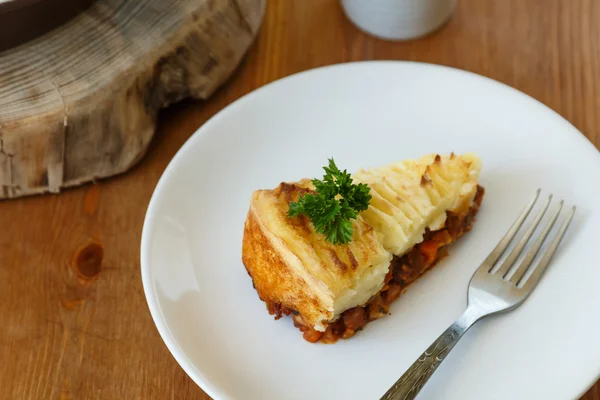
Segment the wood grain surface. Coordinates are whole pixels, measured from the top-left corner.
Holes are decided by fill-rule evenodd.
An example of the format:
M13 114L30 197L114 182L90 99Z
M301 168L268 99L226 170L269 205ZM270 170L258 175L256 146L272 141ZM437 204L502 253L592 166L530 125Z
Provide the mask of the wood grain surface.
M263 16L265 0L99 0L70 22L35 40L0 54L0 199L55 191L124 172L142 159L155 132L158 110L186 97L206 99L231 75L254 40Z
M460 0L455 16L443 29L428 37L405 43L393 43L376 40L358 31L344 16L336 0L269 0L263 26L257 40L233 78L208 101L188 101L176 105L161 114L157 134L144 161L130 172L116 178L53 195L0 202L0 316L0 388L5 399L209 399L180 368L164 346L151 320L141 287L139 257L140 237L145 210L157 180L177 150L196 129L225 106L250 91L276 79L314 67L355 60L382 59L417 60L453 66L494 78L535 97L561 114L598 146L600 141L600 3L596 0ZM600 400L600 386L593 386L583 400Z

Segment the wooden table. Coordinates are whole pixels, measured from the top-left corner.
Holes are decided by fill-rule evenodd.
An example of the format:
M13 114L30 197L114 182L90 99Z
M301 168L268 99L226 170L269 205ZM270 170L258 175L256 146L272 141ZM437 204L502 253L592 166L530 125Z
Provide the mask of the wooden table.
M126 175L55 195L0 202L0 316L0 389L5 399L208 399L175 362L160 339L148 312L140 281L139 244L145 210L155 185L166 165L186 139L210 117L237 98L273 80L314 67L355 60L382 59L416 60L453 66L488 76L515 87L547 104L569 120L598 146L600 141L600 2L593 0L460 0L458 10L449 24L432 36L407 43L392 43L374 39L358 31L344 16L337 0L269 0L264 25L256 43L234 78L208 102L185 102L163 112L158 134L148 155L139 166ZM600 400L600 385L595 385L582 399Z

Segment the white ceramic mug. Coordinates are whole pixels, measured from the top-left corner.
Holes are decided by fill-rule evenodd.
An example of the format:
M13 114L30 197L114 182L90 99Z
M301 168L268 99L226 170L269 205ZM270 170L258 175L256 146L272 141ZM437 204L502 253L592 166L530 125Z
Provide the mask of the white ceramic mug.
M426 35L440 27L450 19L455 9L457 0L341 0L342 6L348 18L360 29L376 37L389 40L404 40L411 39Z

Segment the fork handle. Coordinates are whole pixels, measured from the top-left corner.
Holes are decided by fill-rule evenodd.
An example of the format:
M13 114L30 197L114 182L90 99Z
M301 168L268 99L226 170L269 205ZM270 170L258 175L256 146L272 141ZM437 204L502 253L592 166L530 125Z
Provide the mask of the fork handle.
M433 342L430 346L411 366L379 400L411 400L416 398L420 391L448 354L464 334L482 315L476 313L474 309L468 308L452 325Z

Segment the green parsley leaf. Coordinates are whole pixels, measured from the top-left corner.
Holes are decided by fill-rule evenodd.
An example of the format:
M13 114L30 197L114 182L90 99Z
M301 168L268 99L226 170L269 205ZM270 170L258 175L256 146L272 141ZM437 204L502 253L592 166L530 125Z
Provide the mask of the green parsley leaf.
M316 232L326 236L326 240L334 244L348 244L352 239L354 231L351 220L356 218L360 212L367 209L371 200L370 189L366 184L354 184L351 175L346 170L342 171L337 167L332 157L327 166L323 167L325 174L322 180L316 179L311 180L317 193L304 194L296 201L289 204L288 217L297 217L305 214L311 221Z

